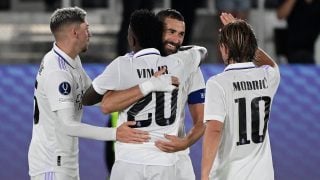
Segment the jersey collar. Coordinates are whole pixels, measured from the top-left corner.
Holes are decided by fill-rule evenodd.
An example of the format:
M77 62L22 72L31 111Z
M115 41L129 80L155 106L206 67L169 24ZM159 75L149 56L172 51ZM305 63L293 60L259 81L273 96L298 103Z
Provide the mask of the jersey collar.
M160 57L160 53L157 49L153 48L146 48L148 49L143 49L137 52L133 55L133 58L136 58L148 55L159 55Z
M225 71L236 70L249 69L257 67L251 62L244 62L246 63L240 63L230 64L223 70Z
M77 67L77 61L79 58L79 56L78 56L74 59L73 59L70 57L57 46L56 46L55 42L53 48L54 53L59 57L57 58L60 58L67 64L74 69Z

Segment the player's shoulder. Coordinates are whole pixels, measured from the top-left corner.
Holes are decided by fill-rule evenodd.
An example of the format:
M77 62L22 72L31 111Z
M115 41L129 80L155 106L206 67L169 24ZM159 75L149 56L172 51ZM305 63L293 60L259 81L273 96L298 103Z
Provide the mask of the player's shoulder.
M59 57L59 56L52 51L49 51L43 58L41 64L42 67L44 72L46 72L46 74L51 74L53 72L58 72L67 73L68 71L68 65L66 61L64 59L60 58Z

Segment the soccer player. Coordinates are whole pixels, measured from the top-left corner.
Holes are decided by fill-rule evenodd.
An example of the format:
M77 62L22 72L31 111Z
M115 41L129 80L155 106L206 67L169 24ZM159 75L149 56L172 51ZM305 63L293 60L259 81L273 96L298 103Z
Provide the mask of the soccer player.
M168 140L162 140L156 141L156 146L163 151L170 153L174 152L178 152L178 160L176 164L176 180L181 179L185 179L194 180L195 176L191 160L189 155L189 151L188 147L195 143L202 135L204 131L203 118L204 104L204 92L205 84L203 76L199 67L196 72L192 73L185 84L185 87L181 87L182 99L181 107L184 107L186 103L188 103L190 112L193 120L194 125L187 135L185 133L185 128L184 124L185 116L185 111L181 111L181 115L178 115L179 119L179 131L178 136L172 135L164 135ZM164 27L162 36L163 48L163 54L167 56L168 55L176 53L180 48L183 42L185 33L185 25L183 16L177 11L173 9L168 9L160 11L156 14L159 20L164 23ZM112 104L120 104L118 102Z
M190 112L193 118L193 122L194 126L189 132L187 136L185 134L185 128L184 123L185 115L185 111L181 111L181 114L178 116L180 120L178 121L181 123L179 129L179 136L169 135L164 136L169 140L161 141L157 141L156 146L163 151L168 152L175 152L180 151L178 154L179 159L176 165L176 179L187 179L194 180L195 176L191 160L189 155L189 151L188 147L195 143L202 135L204 131L203 119L204 101L204 92L205 84L203 76L199 67L198 70L190 75L185 87L181 88L182 96L183 100L182 101L182 108L188 101ZM164 23L164 27L162 37L163 50L162 54L166 56L177 52L181 46L183 42L185 34L185 28L184 17L177 11L173 9L165 9L156 14L160 21ZM109 100L103 102L109 102L109 104L121 104L119 101L117 102L110 101L110 96ZM124 106L128 106L132 104L128 104ZM128 103L127 98L126 99L126 103ZM138 96L134 97L142 98ZM120 98L115 98L118 100Z
M148 133L128 127L136 124L132 122L123 123L119 128L109 128L97 127L81 123L82 112L83 112L81 100L84 91L88 88L91 83L90 79L82 67L79 53L84 52L88 49L90 35L89 24L86 19L86 11L77 7L57 9L51 16L50 24L50 28L55 40L53 47L44 57L41 63L36 79L34 97L34 119L32 137L28 153L29 173L31 180L43 180L47 179L64 180L79 180L79 168L78 155L79 151L78 144L78 137L90 138L100 140L116 140L124 142L136 143L140 143L148 141L149 137Z
M156 48L162 49L162 24L154 14L150 11L140 10L132 14L130 25L128 31L128 41L133 53L131 56L120 56L109 64L103 73L96 78L93 82L93 89L97 92L102 95L108 91L119 90L125 90L138 84L140 88L138 93L142 94L143 98L136 103L122 110L121 104L116 103L105 94L102 103L102 108L103 112L108 113L120 110L118 123L135 120L138 123L133 127L148 131L151 137L151 141L137 146L133 144L117 142L115 151L116 155L116 160L111 173L111 179L149 179L154 176L158 179L175 179L175 163L177 159L176 153L168 153L160 151L153 143L159 139L164 139L164 134L168 134L177 135L179 123L179 114L185 109L180 105L183 101L180 86L183 87L190 74L198 69L199 62L206 55L206 49L201 47L194 47L188 50L166 57L162 57ZM171 79L171 76L176 76L179 80L179 89L175 89L171 92L154 92L149 83L144 83L147 79L154 78L152 74L165 66L164 75L157 77L166 81ZM133 95L131 99L126 96L127 103L131 101L136 101ZM107 83L113 79L113 83Z
M213 179L234 180L274 180L274 175L270 143L268 132L268 124L272 102L280 81L280 75L278 67L274 61L269 57L262 50L258 50L256 38L252 29L245 21L234 19L232 15L223 13L220 17L224 25L221 30L219 38L219 48L226 67L223 72L210 78L207 82L206 87L206 92L204 118L206 125L204 136L203 146L201 180Z
M194 180L195 176L191 160L189 154L189 147L192 145L203 135L204 129L203 117L204 105L205 82L200 67L198 70L191 74L184 87L181 87L182 99L181 108L188 104L190 113L193 121L193 127L189 131L187 135L185 131L185 111L181 111L181 114L178 115L180 125L179 126L179 132L178 136L170 135L164 135L168 139L156 141L156 146L164 152L178 152L178 160L176 164L176 180ZM185 26L184 17L177 11L173 9L166 9L157 13L157 17L164 23L163 38L164 54L167 55L177 53L183 43L185 34Z

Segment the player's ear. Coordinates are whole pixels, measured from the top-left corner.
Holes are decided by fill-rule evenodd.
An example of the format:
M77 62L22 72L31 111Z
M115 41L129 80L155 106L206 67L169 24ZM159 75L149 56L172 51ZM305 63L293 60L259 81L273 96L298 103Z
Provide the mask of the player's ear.
M78 27L76 25L72 25L74 26L71 26L71 35L74 37L78 37Z

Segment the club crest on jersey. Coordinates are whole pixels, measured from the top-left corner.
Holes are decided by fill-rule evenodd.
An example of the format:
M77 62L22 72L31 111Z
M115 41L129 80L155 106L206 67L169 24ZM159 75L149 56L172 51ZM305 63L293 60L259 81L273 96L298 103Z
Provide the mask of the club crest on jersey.
M67 82L62 82L59 86L59 92L64 95L68 95L71 91L71 85Z

